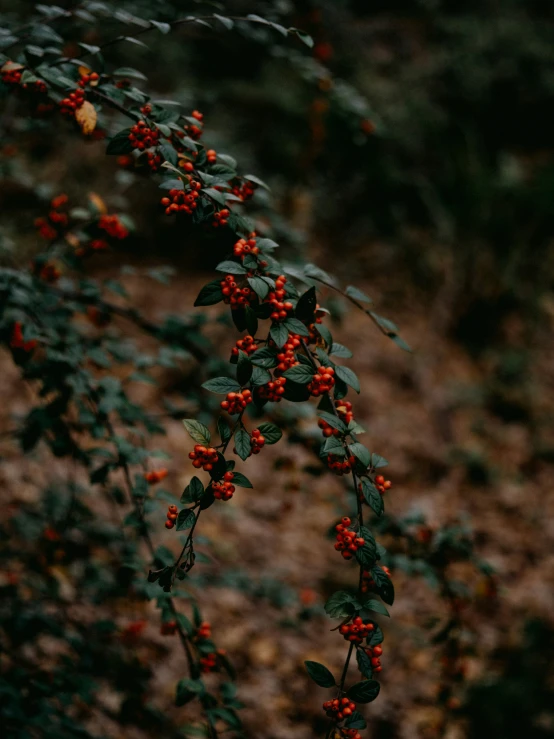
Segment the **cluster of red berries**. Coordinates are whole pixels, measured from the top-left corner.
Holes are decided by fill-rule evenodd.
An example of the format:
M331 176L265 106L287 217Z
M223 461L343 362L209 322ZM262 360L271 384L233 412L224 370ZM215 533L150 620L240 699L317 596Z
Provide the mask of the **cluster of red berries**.
M82 106L85 101L85 94L82 89L78 89L68 95L69 96L61 100L59 104L61 113L72 117L75 115L75 111Z
M55 262L45 262L40 268L39 271L39 277L44 281L51 284L57 282L60 277L62 273L60 269Z
M172 620L173 621L167 621L162 623L160 629L160 633L163 635L173 635L177 632L178 626L176 621Z
M90 248L95 251L100 251L108 249L109 245L107 241L103 239L94 239L89 243Z
M284 285L287 281L285 275L280 275L275 282L275 290L268 293L267 300L272 307L273 311L269 317L274 321L281 321L286 319L295 307L289 302L282 302L285 295Z
M342 400L336 400L335 403L336 409L340 417L347 425L353 420L354 416L352 409L352 403L348 401Z
M253 197L255 191L255 187L251 182L245 181L246 182L237 184L232 187L232 193L237 197L244 201L248 200Z
M258 388L258 392L260 399L270 402L279 402L284 394L285 390L286 378L278 378Z
M161 468L161 469L149 471L144 476L147 482L152 485L157 483L164 479L168 474L168 470L165 468Z
M374 674L382 671L382 668L380 658L383 652L381 645L377 645L373 647L368 647L364 648L365 652L370 659Z
M391 488L392 484L391 480L386 480L383 475L377 475L375 478L375 484L379 492L383 495L385 491Z
M350 624L344 624L339 627L339 633L343 635L346 640L356 644L361 644L364 639L373 631L375 630L375 625L371 623L364 624L364 623L361 617L356 616Z
M261 433L259 429L254 429L251 433L250 441L251 447L251 454L258 454L266 443L266 439Z
M14 349L21 349L26 352L30 352L36 347L37 343L35 340L25 342L23 338L23 331L21 322L15 322L13 328L10 342L10 346Z
M88 84L98 82L99 78L99 74L95 72L91 72L93 73L81 75L81 77L78 83L80 87L84 88Z
M234 245L233 250L234 255L243 258L248 254L258 255L259 251L259 248L256 244L255 232L252 232L247 239L242 238L237 241Z
M214 212L212 223L212 227L216 228L219 227L223 227L227 225L229 216L230 214L230 210L226 208L221 209L221 210Z
M328 717L340 721L351 716L356 709L356 705L346 697L341 698L343 699L336 699L327 701L323 704L323 708L326 712Z
M314 374L312 381L307 385L308 390L312 396L317 397L331 390L335 383L334 374L334 369L331 367L326 368L322 366L316 374Z
M67 214L59 211L59 209L66 205L69 197L65 194L60 194L51 200L51 209L48 215L48 219L42 218L37 218L33 224L39 229L40 236L47 240L55 239L58 234L57 228L62 228L68 225L69 219ZM51 224L55 224L56 228Z
M179 212L184 212L190 215L197 207L197 200L200 195L201 183L192 179L190 176L187 176L189 186L187 190L171 189L168 192L168 196L162 198L161 203L165 208L165 213L168 215Z
M227 276L220 282L224 298L223 299L226 304L230 304L232 310L249 304L253 296L252 290L246 286L241 288L237 283L235 277L232 275L225 275Z
M197 629L195 635L195 640L200 640L209 639L211 636L211 625L208 621L203 621Z
M377 586L370 572L364 570L362 574L362 578L361 589L362 593L366 593L372 590ZM390 575L391 576L389 567L383 566L381 568L390 579Z
M355 464L355 457L352 455L346 459L330 454L327 457L327 464L329 469L339 476L349 473Z
M158 153L147 151L146 154L146 162L148 166L152 172L157 172L161 166L163 162L163 157Z
M197 443L192 452L189 453L189 459L193 460L193 466L197 469L203 468L206 471L211 471L218 458L216 449L211 447L206 447Z
M158 144L160 135L158 130L154 128L150 128L144 120L139 120L131 129L128 137L131 144L134 149L138 149L142 151Z
M226 398L220 405L222 409L227 411L231 415L237 414L243 411L249 403L253 400L251 391L248 389L237 392L231 392L227 393Z
M13 62L7 62L2 69L1 76L3 82L7 84L18 85L21 83L21 79L23 71L23 67Z
M352 523L350 517L343 517L340 524L335 527L337 533L336 538L335 549L341 552L342 557L345 559L351 559L359 548L363 547L365 543L364 539L358 536L356 532L351 530L348 528Z
M197 140L201 137L202 133L202 128L194 124L189 124L184 127L186 132L192 139ZM202 113L196 110L191 113L191 117L200 122L202 122L204 117Z
M231 352L233 357L238 357L240 351L244 351L248 356L256 351L257 347L255 340L251 335L247 334L247 335L237 341Z
M215 150L211 149L210 149L206 151L207 160L209 164L215 164L217 160L217 154Z
M301 344L301 340L299 336L295 334L290 334L286 342L281 349L277 357L279 363L275 369L274 375L278 377L291 367L299 363L298 362L295 356L295 352Z
M98 227L107 233L111 237L121 240L126 238L129 233L127 228L123 224L117 215L102 215L98 222Z
M236 487L231 483L234 476L233 472L229 471L224 474L223 481L213 482L212 485L212 490L215 498L219 500L228 501L234 494Z
M202 672L210 672L214 671L217 667L217 654L218 653L214 652L200 658L200 663Z
M318 427L322 430L323 436L327 438L333 435L338 437L341 433L339 429L334 428L323 419L318 419Z
M358 730L354 728L341 728L341 736L345 739L362 739L362 736Z
M167 519L164 526L168 529L172 529L175 525L175 521L177 520L178 514L178 510L176 505L168 505Z

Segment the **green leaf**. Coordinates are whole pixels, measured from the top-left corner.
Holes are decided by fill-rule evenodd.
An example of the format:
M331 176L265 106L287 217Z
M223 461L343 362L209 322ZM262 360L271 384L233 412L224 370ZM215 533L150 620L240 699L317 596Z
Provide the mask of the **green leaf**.
M228 31L232 29L234 25L234 21L231 19L217 14L213 14L213 17L220 21L225 27Z
M178 681L176 688L176 697L175 702L177 706L182 706L189 702L197 696L203 693L205 689L202 681L186 678Z
M261 278L256 276L247 278L247 280L250 286L262 301L268 294L271 286Z
M270 191L270 189L268 185L259 178L257 176L249 174L243 175L243 179L247 180L256 184L269 191Z
M217 423L218 431L220 438L223 443L227 442L231 437L231 431L228 424L223 417L219 417Z
M397 335L393 335L389 337L403 350L411 353L412 351L411 347L410 346L401 336Z
M359 301L370 303L374 302L367 296L367 295L360 290L354 286L347 286L345 292L348 296Z
M253 366L247 354L243 351L239 351L238 359L237 364L237 379L241 386L242 386L249 382L252 375L253 370Z
M343 618L356 612L361 609L361 605L356 597L345 591L337 591L329 598L325 605L325 612L332 618Z
M150 24L158 29L163 35L168 34L171 30L171 25L168 23L151 20L150 19Z
M130 129L124 129L116 134L109 142L106 150L106 154L111 155L121 155L130 153L133 149L132 143L129 139Z
M348 698L357 703L369 703L376 699L380 690L380 684L374 680L365 680L355 684L348 690L346 694Z
M185 489L182 495L181 500L182 503L191 502L197 502L200 498L204 492L204 488L201 482L198 477L194 476L191 480L189 484Z
M390 617L389 613L385 606L379 601L374 599L368 599L370 600L364 601L363 606L367 609L388 617Z
M211 392L218 394L226 394L230 392L236 392L240 390L240 384L235 379L224 377L218 377L207 381L202 384L201 387Z
M347 427L345 423L339 418L332 413L326 412L327 411L318 410L316 414L324 420L333 428L338 430L343 434L347 432Z
M220 191L213 188L206 188L202 190L203 193L220 205L225 206L226 202L226 198L224 193Z
M141 72L133 68L127 67L122 67L112 72L113 76L124 77L145 81L147 80L147 77Z
M350 358L353 356L351 351L343 345L339 343L333 343L330 350L330 354L342 358Z
M314 44L313 38L305 32L299 29L290 27L288 30L290 33L294 33L299 39L303 43L309 48L313 48Z
M375 629L371 633L368 642L370 646L375 646L382 643L384 640L384 636L381 627L375 623Z
M371 569L371 575L375 583L375 589L384 602L392 606L393 604L395 595L393 581L380 567L376 566Z
M315 313L317 301L316 290L312 285L299 299L295 311L296 317L307 324L310 324L314 322Z
M261 386L266 384L272 380L270 373L266 370L260 367L254 367L252 372L251 383L254 386Z
M246 327L248 331L251 336L255 336L257 332L258 328L258 319L255 312L250 306L246 305L245 308L245 319Z
M305 337L309 337L309 330L301 321L294 317L290 317L283 321L283 325L287 328L290 333L294 333Z
M325 688L334 687L336 683L332 673L326 666L314 661L304 661L308 673L312 680L319 686Z
M203 424L193 419L183 419L183 425L193 440L200 444L207 446L210 444L211 438L211 434L208 428Z
M259 367L266 368L272 368L277 366L278 363L276 351L270 347L266 347L257 350L252 354L250 355L250 359L253 364Z
M351 452L365 467L369 466L371 459L371 455L368 449L364 445L359 442L355 442L348 445Z
M166 161L168 161L175 166L178 164L178 157L177 152L171 144L167 143L162 143L158 148Z
M274 424L266 422L259 425L258 428L264 438L267 445L271 445L277 443L282 437L282 431Z
M351 729L364 729L367 727L367 723L359 711L355 711L345 720L345 727Z
M193 524L196 518L194 512L190 509L184 509L179 512L177 520L176 530L178 531L190 529Z
M225 260L217 265L216 270L219 271L231 274L247 274L247 269L243 265L231 260Z
M364 498L368 504L377 515L380 516L384 513L384 507L383 498L375 487L369 482L365 480L362 480L362 491Z
M388 461L380 455L373 453L371 456L371 465L372 467L377 468L384 467L388 465Z
M281 323L273 323L270 329L270 336L278 347L282 348L288 339L289 333L286 327Z
M317 324L316 322L315 327L317 331L323 339L327 345L327 346L332 347L333 343L332 335L329 329L323 324Z
M253 485L247 477L241 473L237 472L233 472L232 484L236 485L240 487L249 488L253 488Z
M239 428L235 433L234 438L236 452L243 461L247 459L251 452L251 448L250 435L243 429Z
M313 380L314 373L313 369L302 364L298 364L290 368L283 373L283 377L299 384L305 385L309 383Z
M347 453L341 441L335 437L331 436L325 440L322 447L322 451L326 454L330 454L341 457L345 457Z
M356 653L356 657L359 670L363 677L370 679L373 675L373 670L370 657L366 653L363 648L358 648Z
M356 375L352 370L347 367L339 365L336 365L335 372L338 378L354 389L358 394L360 391L360 384L358 379Z

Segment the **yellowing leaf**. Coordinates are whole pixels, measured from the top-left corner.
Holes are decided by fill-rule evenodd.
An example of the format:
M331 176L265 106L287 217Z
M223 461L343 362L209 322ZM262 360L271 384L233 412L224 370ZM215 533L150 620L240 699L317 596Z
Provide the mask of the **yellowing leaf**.
M90 201L93 206L98 212L98 213L103 215L107 213L107 207L106 205L100 196L93 192L88 195Z
M85 101L75 112L75 117L82 130L85 135L91 134L95 129L97 121L97 113L95 107L89 101Z

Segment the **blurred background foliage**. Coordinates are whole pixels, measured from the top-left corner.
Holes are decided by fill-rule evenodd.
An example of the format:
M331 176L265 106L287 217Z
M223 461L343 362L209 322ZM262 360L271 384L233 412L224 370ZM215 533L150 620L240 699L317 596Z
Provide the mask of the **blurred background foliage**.
M547 519L552 509L552 343L554 259L554 5L544 0L456 1L270 0L225 2L226 14L254 13L307 30L316 40L312 52L274 35L268 47L266 29L244 28L231 33L189 28L148 38L148 47L116 45L105 52L111 64L134 67L146 73L159 99L171 98L205 113L205 139L218 151L229 153L271 185L271 196L258 189L254 202L256 215L295 254L312 259L379 298L417 350L414 360L387 358L394 348L377 344L362 319L347 324L365 386L376 380L364 409L388 458L400 457L394 485L403 488L396 511L420 504L439 523L467 510L474 518L478 545L498 568L503 598L496 609L484 604L476 617L475 669L455 728L445 728L433 713L422 715L412 691L379 709L371 727L373 737L450 736L554 737L551 533ZM230 247L224 235L212 236L209 250L187 225L169 222L160 214L155 183L104 158L104 146L70 136L70 125L30 119L6 97L2 101L1 257L7 265L26 262L37 248L33 222L51 196L65 190L77 203L94 190L133 217L137 228L116 262L145 263L163 261L176 267L180 284L198 283ZM275 578L261 581L237 568L222 581L279 611L297 598ZM140 16L169 20L214 4L138 1L117 6ZM278 700L271 694L271 727L266 735L251 715L252 736L311 736L300 715L281 727ZM395 657L402 663L385 687L392 695L400 679L409 684L426 663L412 645L409 656L400 657L401 637L397 639ZM82 22L82 40L91 45L119 33L117 25L94 28ZM1 4L2 12L24 22L32 3ZM335 320L340 323L345 307L329 299ZM406 610L419 597L405 582ZM184 309L181 292L175 291L165 300ZM100 274L111 269L113 256L98 261ZM285 470L295 466L286 456L278 462ZM250 664L246 648L242 666Z

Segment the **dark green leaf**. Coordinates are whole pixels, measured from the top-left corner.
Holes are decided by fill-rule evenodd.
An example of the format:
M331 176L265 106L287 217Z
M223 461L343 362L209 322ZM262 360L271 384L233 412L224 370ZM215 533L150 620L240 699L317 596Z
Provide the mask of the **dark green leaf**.
M232 484L240 487L249 488L253 488L252 484L244 474L238 472L234 472L233 475Z
M371 575L375 583L375 589L384 602L392 606L394 601L395 594L394 590L394 586L390 577L379 567L376 566L371 569Z
M343 345L339 343L333 343L329 354L342 358L348 358L352 357L352 352L348 348Z
M238 428L234 436L234 441L237 454L243 461L247 459L251 452L251 448L250 435L243 429Z
M360 290L354 286L347 286L345 291L348 296L362 302L372 303L372 300L364 293Z
M231 378L223 377L217 377L203 383L201 387L211 392L218 394L226 394L230 392L236 392L240 390L240 384Z
M357 662L359 670L362 676L369 679L373 677L373 670L370 657L366 653L363 648L358 648L356 654Z
M196 518L194 512L190 509L184 509L179 512L177 520L176 530L178 531L190 529L193 524Z
M368 504L377 515L380 516L384 513L384 507L383 498L373 484L372 484L366 480L362 480L362 491L364 498Z
M274 424L266 422L259 425L258 428L264 438L267 445L271 445L277 443L281 439L282 435L282 431Z
M310 287L299 299L295 310L295 314L297 318L307 324L310 324L314 322L315 312L317 302L316 291L315 287Z
M259 349L249 356L253 365L265 368L272 368L277 366L278 362L275 350L269 347L263 347L265 348Z
M270 330L270 335L277 347L282 348L287 341L289 333L286 327L281 323L273 323Z
M324 688L335 687L335 679L329 669L320 663L313 661L305 661L305 664L308 674L317 685Z
M202 445L209 445L211 440L211 434L208 428L203 424L193 419L183 419L183 425L193 440Z
M345 591L337 591L329 598L325 605L325 612L332 618L343 618L356 612L361 609L361 605L356 597Z
M268 294L271 287L262 278L256 276L247 278L247 280L250 286L262 301Z
M345 423L339 418L332 413L320 410L319 409L317 415L323 419L329 425L333 428L338 430L343 434L347 432L347 427Z
M251 382L253 386L261 386L266 384L272 380L270 373L266 370L260 367L254 367L252 373Z
M200 292L194 303L194 306L205 306L217 304L223 300L223 295L221 287L220 280L214 280L203 287Z
M220 436L222 443L227 442L231 437L231 431L227 423L223 417L219 417L217 422L218 432Z
M247 269L243 265L231 260L225 260L217 265L216 270L219 271L231 274L247 274Z
M371 599L364 601L364 607L369 610L375 611L375 612L385 616L390 617L389 613L385 606L379 601L374 599Z
M126 129L117 133L109 142L106 151L107 155L121 155L130 153L133 149L132 143L129 139L130 129Z
M343 381L352 388L358 393L360 392L360 386L359 381L356 375L352 370L345 366L337 365L335 368L336 375Z
M288 330L291 333L297 334L305 337L309 337L309 330L301 321L294 317L291 317L284 320L283 324Z
M380 690L380 684L374 680L365 680L355 684L348 690L346 694L348 698L357 703L369 703L376 699Z
M237 364L237 379L241 386L246 385L249 381L252 375L253 366L247 354L243 351L239 351L238 359Z
M355 442L348 445L351 452L365 467L369 466L371 460L371 456L369 451L364 445L359 442Z
M299 384L305 385L309 383L313 380L314 372L312 368L299 364L290 368L283 373L283 377Z

